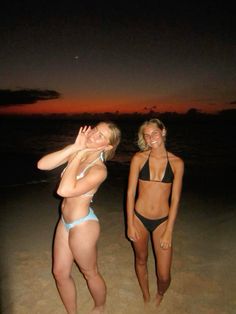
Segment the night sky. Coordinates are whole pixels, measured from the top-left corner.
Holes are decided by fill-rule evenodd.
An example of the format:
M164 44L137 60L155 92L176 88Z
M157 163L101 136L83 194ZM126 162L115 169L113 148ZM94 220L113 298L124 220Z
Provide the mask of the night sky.
M233 109L236 105L236 13L230 5L206 1L203 5L197 2L184 4L156 5L135 1L133 5L131 1L112 1L108 4L103 1L81 1L52 4L48 1L10 1L1 5L0 16L0 113L50 113L108 112L145 112L150 110L184 112L193 107L205 112L216 112L223 109Z

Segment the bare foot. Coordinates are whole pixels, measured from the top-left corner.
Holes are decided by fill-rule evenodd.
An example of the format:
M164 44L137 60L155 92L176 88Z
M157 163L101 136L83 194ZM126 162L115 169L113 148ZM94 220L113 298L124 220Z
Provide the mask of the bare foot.
M150 295L145 296L144 294L143 297L144 303L149 303L150 301Z
M158 307L162 301L163 299L163 295L161 295L157 293L156 298L156 306Z
M105 307L106 306L97 306L99 307L94 307L90 313L91 314L100 314L104 313Z

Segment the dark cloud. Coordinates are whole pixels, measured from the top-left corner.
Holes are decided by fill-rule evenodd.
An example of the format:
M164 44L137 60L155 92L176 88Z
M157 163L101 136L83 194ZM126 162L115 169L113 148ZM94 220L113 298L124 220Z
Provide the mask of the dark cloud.
M33 104L40 100L41 101L45 100L56 99L60 97L60 93L56 92L58 91L50 90L28 89L15 90L5 89L0 89L0 105L1 107L18 106L22 106L30 104Z

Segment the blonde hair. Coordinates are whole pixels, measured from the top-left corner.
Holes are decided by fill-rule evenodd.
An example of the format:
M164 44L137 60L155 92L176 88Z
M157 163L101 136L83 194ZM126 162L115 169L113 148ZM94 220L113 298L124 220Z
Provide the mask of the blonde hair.
M138 135L138 139L137 144L140 150L143 151L150 149L146 142L144 138L144 133L143 135L144 129L144 128L151 124L155 124L157 128L159 128L161 130L166 130L166 128L163 122L160 120L156 118L145 121L139 128ZM166 138L166 132L164 136L164 142Z
M113 158L118 145L119 145L121 138L121 132L119 128L118 128L116 124L110 121L99 122L101 123L104 123L109 127L110 131L109 144L112 145L112 149L110 150L104 151L103 155L104 159L105 160L109 160Z

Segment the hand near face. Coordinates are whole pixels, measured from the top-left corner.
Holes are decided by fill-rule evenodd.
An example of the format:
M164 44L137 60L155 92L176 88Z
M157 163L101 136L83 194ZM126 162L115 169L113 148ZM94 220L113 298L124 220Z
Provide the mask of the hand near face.
M80 128L76 139L74 144L73 145L76 151L78 152L83 150L84 154L86 152L102 152L102 151L111 149L112 147L113 146L109 145L109 141L110 131L106 125L101 123L97 126L93 128L90 127L92 126L85 126Z
M86 144L88 135L90 133L91 129L91 127L89 126L82 126L84 127L80 127L79 132L74 143L74 146L76 146L77 150L82 150L86 148Z

